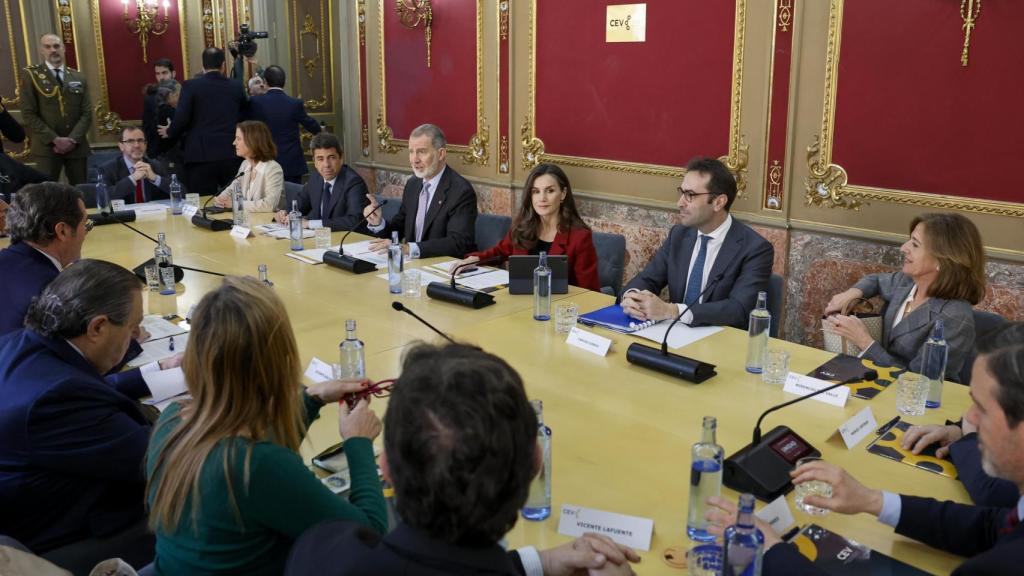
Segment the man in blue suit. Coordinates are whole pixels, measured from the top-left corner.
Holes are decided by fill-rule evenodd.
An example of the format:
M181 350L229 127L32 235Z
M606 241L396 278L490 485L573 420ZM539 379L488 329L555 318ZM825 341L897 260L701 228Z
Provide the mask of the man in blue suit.
M806 504L846 514L868 513L877 517L880 522L895 528L896 532L942 550L969 558L951 574L955 575L998 574L1017 574L1024 562L1024 498L1020 497L1012 508L1004 508L970 505L868 489L839 467L823 462L813 462L791 472L794 484L810 481L824 481L832 486L832 497L806 496ZM978 346L980 352L974 364L970 392L973 403L964 418L977 429L977 439L985 473L1013 482L1021 490L1024 486L1024 373L1024 344L1018 342L997 349L988 343L999 334L986 334ZM799 553L795 546L783 543L768 525L759 525L765 535L764 575L813 575L826 574ZM727 500L715 496L709 501L718 507L709 518L719 532L735 518L735 507Z
M0 337L0 511L0 533L14 537L35 552L77 574L87 572L99 560L119 555L137 568L152 560L153 540L145 525L143 460L151 428L150 419L136 400L151 393L144 375L137 370L115 382L102 377L123 358L132 340L138 337L143 316L141 282L132 272L114 264L96 260L81 260L62 272L29 307L25 328Z
M183 139L186 186L188 191L202 195L212 195L234 178L241 160L235 153L233 144L237 125L247 103L244 87L237 81L227 78L224 74L225 53L217 47L209 47L202 52L203 75L184 82L173 120L165 131L167 136L172 142Z
M265 94L252 97L249 105L248 118L263 121L269 128L278 150L277 161L282 167L285 181L299 183L308 170L300 142L299 129L300 125L313 135L320 133L322 127L306 111L302 100L290 97L283 90L286 79L285 71L279 66L273 65L264 70L263 78L268 88Z
M310 146L313 153L316 172L312 174L296 198L298 210L302 213L305 227L327 226L334 231L347 231L352 230L363 222L363 210L369 203L366 183L359 174L343 163L343 154L339 140L335 135L324 132L313 137ZM276 213L275 218L279 223L288 224L288 211L282 210ZM365 226L361 226L361 232L368 233Z
M715 159L698 157L688 163L679 191L678 205L681 224L674 226L650 263L626 287L620 303L627 314L642 321L672 319L682 314L681 323L697 326L705 325L728 326L747 329L749 313L755 308L758 292L767 290L772 269L774 252L772 245L748 226L733 218L729 212L737 193L736 180L723 163ZM662 301L658 294L668 285L670 302Z
M0 285L0 326L0 335L20 329L32 298L40 294L62 269L80 258L83 243L91 226L81 194L74 188L63 184L46 182L27 186L14 196L7 218L12 244L0 252L0 276L5 279Z

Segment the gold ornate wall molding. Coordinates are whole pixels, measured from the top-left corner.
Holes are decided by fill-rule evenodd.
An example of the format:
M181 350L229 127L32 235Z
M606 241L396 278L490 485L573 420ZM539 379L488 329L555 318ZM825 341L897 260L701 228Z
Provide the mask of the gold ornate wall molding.
M535 108L536 84L536 49L537 0L531 0L527 47L528 51L527 113L520 130L523 149L522 166L526 171L542 162L552 162L556 164L660 177L682 178L684 170L678 167L545 153L543 141L537 137ZM736 175L739 197L745 196L747 166L749 155L749 145L744 142L741 130L744 50L746 30L747 0L736 0L732 80L730 100L729 152L719 158Z
M302 99L310 112L329 113L333 112L333 106L327 106L332 102L331 91L333 73L330 54L334 54L333 35L330 28L333 21L333 10L328 0L318 0L319 20L306 9L303 18L299 20L299 0L291 0L293 50L292 55L294 72L304 68L307 79L313 79L319 69L321 80L320 86L321 90L319 98L302 96L302 81L296 80L296 97ZM308 37L312 37L314 46L313 54L308 56L304 41ZM327 46L328 42L330 46L329 53Z
M484 110L483 79L483 52L484 48L483 27L483 0L476 0L476 50L477 132L471 136L469 145L448 144L447 149L449 153L459 155L466 164L478 164L486 166L489 159L489 131ZM378 45L380 85L380 105L378 110L376 130L378 151L394 155L400 149L408 146L408 139L394 139L393 131L387 124L387 97L385 43L385 0L378 0Z
M203 33L204 45L206 48L214 46L216 40L215 25L215 11L212 0L203 0L201 6L201 24Z
M5 24L7 32L7 45L11 60L11 67L15 88L13 97L7 98L0 95L0 102L7 107L16 107L20 104L21 88L20 67L17 61L17 54L15 40L15 30L10 5L11 0L3 0L5 20ZM25 27L24 10L21 0L18 1L19 13L21 20L21 29L23 36L27 28ZM26 59L28 58L29 50L26 39L25 53ZM25 145L25 151L29 147Z

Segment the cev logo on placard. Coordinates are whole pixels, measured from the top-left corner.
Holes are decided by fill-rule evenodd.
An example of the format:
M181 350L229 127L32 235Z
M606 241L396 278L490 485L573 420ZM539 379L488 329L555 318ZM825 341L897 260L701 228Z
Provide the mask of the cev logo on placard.
M611 43L634 42L646 42L646 4L627 4L625 5L608 5L606 11L606 42Z

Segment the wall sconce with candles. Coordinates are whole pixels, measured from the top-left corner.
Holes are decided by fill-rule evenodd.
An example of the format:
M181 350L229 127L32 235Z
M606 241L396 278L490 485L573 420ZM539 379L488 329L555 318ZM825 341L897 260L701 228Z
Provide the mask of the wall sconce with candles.
M431 0L396 0L396 11L399 16L400 23L407 28L416 28L422 23L424 26L424 30L426 45L427 67L431 66L432 13Z
M128 8L129 0L122 0L124 21L126 26L131 34L137 35L142 49L142 56L143 62L148 62L147 49L150 35L158 36L164 34L168 29L168 14L169 0L163 0L163 10L164 14L162 20L158 18L158 8L159 0L135 0L137 14L134 19L129 16Z

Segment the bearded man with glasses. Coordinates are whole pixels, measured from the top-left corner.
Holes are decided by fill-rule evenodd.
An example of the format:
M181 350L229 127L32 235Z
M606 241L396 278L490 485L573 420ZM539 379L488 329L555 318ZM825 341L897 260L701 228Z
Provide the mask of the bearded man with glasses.
M168 172L161 162L145 157L147 141L141 128L133 126L126 126L121 129L119 144L122 155L100 166L99 170L106 185L110 190L110 198L115 199L123 199L126 204L140 203L169 198L170 177Z

